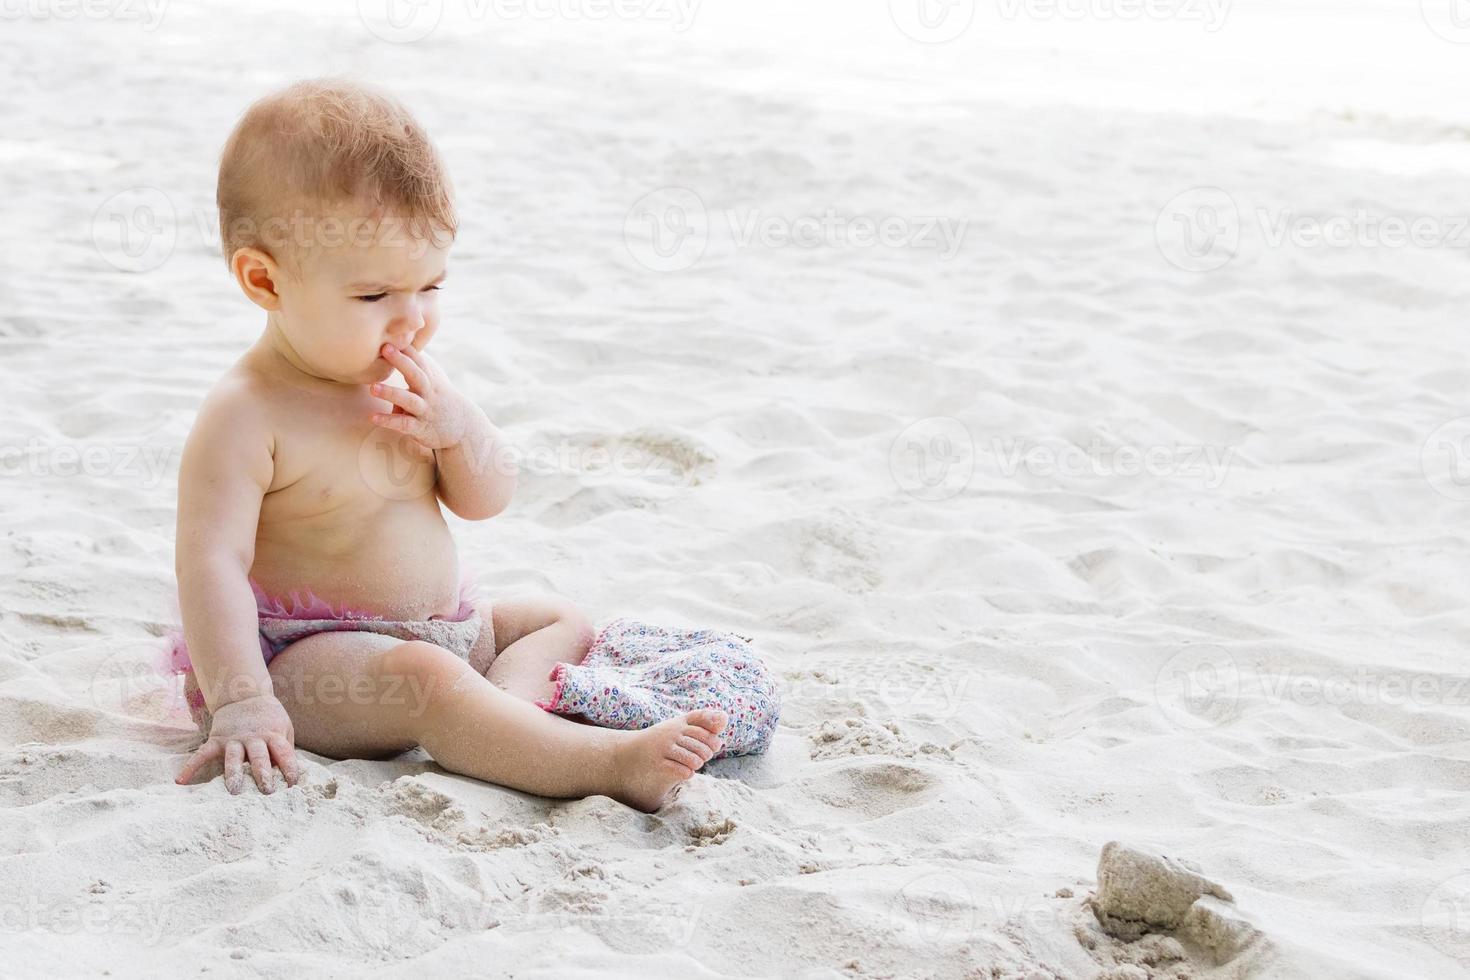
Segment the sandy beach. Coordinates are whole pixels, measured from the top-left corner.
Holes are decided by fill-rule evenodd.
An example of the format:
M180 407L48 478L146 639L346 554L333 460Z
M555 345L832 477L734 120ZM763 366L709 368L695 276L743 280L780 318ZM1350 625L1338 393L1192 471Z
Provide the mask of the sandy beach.
M1454 977L1470 972L1470 613L1459 591L1470 568L1470 377L1463 356L1470 226L1470 31L1438 4L1178 3L1130 20L1110 4L990 4L818 3L639 2L597 19L584 6L427 3L408 19L376 3L34 3L6 6L0 25L0 173L7 183L0 318L7 423L0 435L0 971L4 976L352 976L1002 978ZM199 736L157 658L176 609L173 544L179 451L205 392L263 328L220 260L213 196L220 144L251 99L291 80L331 72L382 84L414 109L447 158L462 217L434 353L523 453L515 503L485 523L449 517L461 557L491 596L564 594L601 624L619 616L745 633L783 682L782 723L769 754L713 762L653 816L600 797L554 802L445 773L421 751L373 763L306 756L308 783L270 797L172 781ZM1171 923L1134 942L1096 910L1138 898L1125 851L1105 877L1098 859L1113 840L1197 886Z

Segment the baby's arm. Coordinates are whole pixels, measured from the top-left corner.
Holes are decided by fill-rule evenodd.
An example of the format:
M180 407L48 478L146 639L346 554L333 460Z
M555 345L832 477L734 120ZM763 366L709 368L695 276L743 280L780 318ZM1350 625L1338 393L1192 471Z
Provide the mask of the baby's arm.
M176 781L188 782L203 765L223 760L226 788L233 794L242 789L242 762L248 755L255 781L264 793L273 790L272 755L290 785L298 778L291 721L276 696L260 650L256 603L249 580L261 503L273 476L273 436L258 404L245 391L225 386L208 397L185 444L180 467L176 543L176 574L185 636L197 682L213 717L207 739L186 763Z
M384 384L372 385L372 393L393 403L393 412L372 414L374 424L408 435L426 453L432 453L436 462L436 491L439 499L458 516L466 520L484 520L505 510L517 486L518 466L508 450L509 443L480 408L458 390L432 358L410 346L401 350L385 344L381 353L401 373L409 387L405 390Z

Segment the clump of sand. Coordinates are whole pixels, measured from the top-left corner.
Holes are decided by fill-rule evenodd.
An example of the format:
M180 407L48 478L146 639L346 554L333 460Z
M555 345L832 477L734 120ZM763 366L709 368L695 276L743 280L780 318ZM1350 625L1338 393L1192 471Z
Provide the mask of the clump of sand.
M1236 910L1232 894L1222 885L1208 878L1191 862L1113 841L1105 844L1098 863L1098 890L1083 901L1081 909L1092 912L1094 923L1082 917L1077 924L1076 937L1104 968L1099 980L1145 980L1149 978L1191 978L1201 976L1244 976L1253 974L1270 947L1261 931Z

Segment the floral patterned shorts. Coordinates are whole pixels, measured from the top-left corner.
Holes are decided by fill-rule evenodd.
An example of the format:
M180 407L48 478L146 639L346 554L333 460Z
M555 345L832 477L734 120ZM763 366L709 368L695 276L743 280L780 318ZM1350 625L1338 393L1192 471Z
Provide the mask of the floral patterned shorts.
M620 729L641 729L698 708L724 709L730 720L722 736L725 746L714 758L765 752L774 734L781 706L776 682L745 636L721 631L666 628L620 617L602 628L581 664L558 663L551 676L556 685L551 698L536 703L545 710L566 715L581 715L598 726Z

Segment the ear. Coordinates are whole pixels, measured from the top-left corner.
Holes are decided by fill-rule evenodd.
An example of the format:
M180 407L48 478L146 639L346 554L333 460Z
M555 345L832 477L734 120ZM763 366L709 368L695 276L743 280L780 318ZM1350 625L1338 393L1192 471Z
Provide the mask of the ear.
M248 298L259 307L268 311L280 310L281 300L279 286L285 273L271 256L262 250L254 247L246 247L237 250L231 258L230 269L237 283Z

